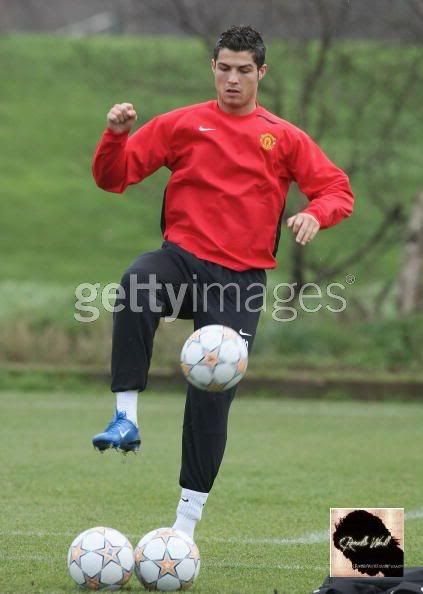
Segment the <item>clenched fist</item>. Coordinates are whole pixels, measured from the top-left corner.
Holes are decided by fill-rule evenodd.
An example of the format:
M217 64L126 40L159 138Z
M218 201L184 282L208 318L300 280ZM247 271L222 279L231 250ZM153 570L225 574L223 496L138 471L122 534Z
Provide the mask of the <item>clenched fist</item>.
M128 103L123 103L121 104L115 104L110 110L107 115L107 127L116 134L120 134L124 132L129 132L137 119L137 114L132 104Z

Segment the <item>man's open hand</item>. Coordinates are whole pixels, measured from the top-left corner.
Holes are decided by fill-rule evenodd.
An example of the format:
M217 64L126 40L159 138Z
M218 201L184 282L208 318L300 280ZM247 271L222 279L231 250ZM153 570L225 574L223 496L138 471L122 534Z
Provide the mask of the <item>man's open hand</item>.
M137 119L137 114L132 104L128 103L123 103L121 104L115 104L110 110L107 115L107 127L116 134L120 134L124 132L129 132Z
M320 225L316 218L307 213L299 213L287 219L287 224L288 228L292 228L293 233L296 237L296 242L305 245L311 241L319 230Z

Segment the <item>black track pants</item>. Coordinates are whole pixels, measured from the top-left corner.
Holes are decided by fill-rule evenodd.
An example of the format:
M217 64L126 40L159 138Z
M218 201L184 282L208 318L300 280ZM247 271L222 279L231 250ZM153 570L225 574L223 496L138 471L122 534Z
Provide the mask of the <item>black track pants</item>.
M265 292L266 274L264 270L254 269L238 272L196 257L173 243L165 241L161 249L143 254L127 269L121 281L122 293L116 300L113 329L112 362L112 391L144 390L146 386L155 332L162 317L169 316L185 319L194 319L194 329L211 324L222 324L230 327L241 333L251 351ZM209 492L217 475L225 450L229 409L237 388L218 393L201 391L189 385L186 399L182 443L182 464L180 476L180 486L197 491Z

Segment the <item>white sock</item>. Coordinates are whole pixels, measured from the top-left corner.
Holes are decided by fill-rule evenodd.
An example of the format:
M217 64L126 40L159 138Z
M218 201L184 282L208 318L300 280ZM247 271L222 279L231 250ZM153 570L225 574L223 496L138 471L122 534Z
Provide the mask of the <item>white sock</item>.
M207 500L209 494L182 488L181 493L181 497L177 509L177 515L176 520L173 526L173 529L181 530L193 539L194 532L197 522L201 519L203 508Z
M116 409L119 411L125 411L128 419L138 426L137 415L137 406L138 390L129 390L131 391L119 392L116 393Z

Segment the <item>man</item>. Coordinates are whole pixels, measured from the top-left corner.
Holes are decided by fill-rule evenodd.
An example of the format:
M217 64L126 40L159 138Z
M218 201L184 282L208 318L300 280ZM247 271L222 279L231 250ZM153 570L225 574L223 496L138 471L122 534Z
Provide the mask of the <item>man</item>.
M145 389L155 332L161 318L171 311L171 293L176 294L183 285L187 288L178 317L193 319L195 329L214 322L232 327L244 337L251 349L259 317L260 290L256 291L254 308L246 307L247 298L252 298L252 288L266 285L266 269L274 268L286 196L291 182L295 180L310 202L307 208L287 221L297 240L303 246L312 240L319 229L332 226L351 214L354 200L347 177L305 133L257 104L258 83L266 74L265 47L259 33L249 26L230 28L218 38L211 63L218 99L178 109L154 118L128 137L138 115L131 103L115 104L107 115L107 128L98 144L93 163L93 173L98 186L108 191L122 193L128 185L138 183L162 166L172 171L165 192L162 213L162 229L165 240L161 249L141 255L127 270L122 279L123 296L119 294L115 306L112 355L112 389L117 399L115 416L105 431L93 438L94 446L102 451L111 447L127 451L139 449L140 439L137 420L137 395ZM220 466L225 449L228 415L235 388L218 394L201 391L188 386L183 429L180 483L182 491L174 526L192 536ZM194 308L194 282L199 287L232 283L239 289L241 307L237 307L233 292L226 291L222 308L219 303L220 291L207 291L207 303ZM155 290L153 301L149 282L153 274L162 288ZM131 281L143 286L131 303Z

